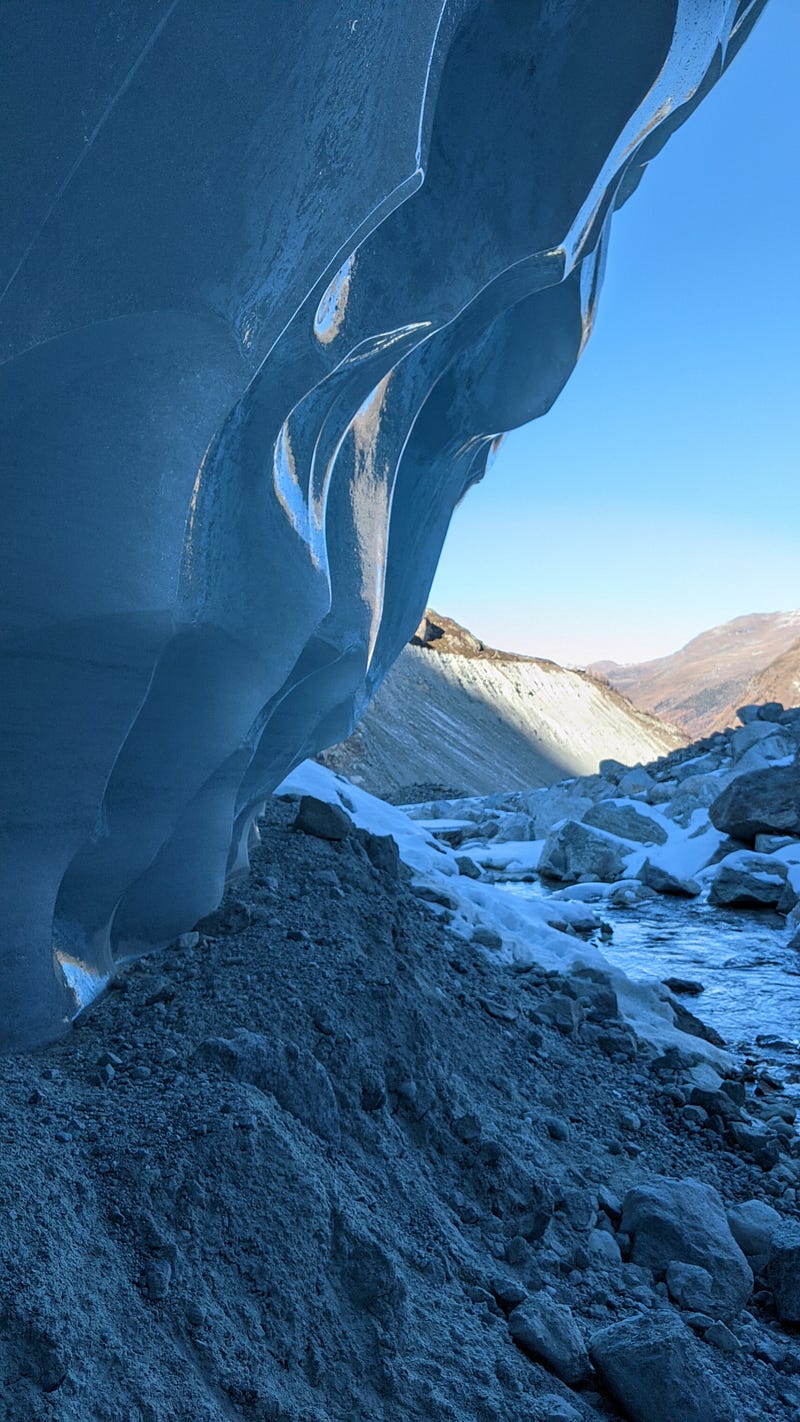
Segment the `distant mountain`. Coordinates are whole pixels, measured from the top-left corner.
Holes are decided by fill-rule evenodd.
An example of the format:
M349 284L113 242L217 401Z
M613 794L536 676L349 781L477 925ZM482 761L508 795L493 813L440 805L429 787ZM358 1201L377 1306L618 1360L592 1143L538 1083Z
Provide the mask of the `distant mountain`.
M442 790L461 795L476 795L549 785L567 776L594 773L601 759L614 758L629 763L648 761L684 743L682 733L633 707L622 695L587 672L565 669L549 661L502 652L487 646L461 626L429 609L412 643L405 649L351 737L319 758L369 790L397 801L421 799Z
M683 728L693 738L734 723L738 705L772 699L795 705L799 699L797 687L791 692L792 680L800 661L796 646L800 637L800 610L742 616L702 633L673 655L642 663L625 665L606 661L593 663L589 670L602 677L639 707ZM756 680L787 656L788 662L769 682ZM781 695L764 694L768 682L782 688Z
M738 704L761 704L772 701L779 702L787 708L800 706L800 638L765 668L754 675L745 688L742 699ZM729 708L725 718L711 729L722 729L732 723Z

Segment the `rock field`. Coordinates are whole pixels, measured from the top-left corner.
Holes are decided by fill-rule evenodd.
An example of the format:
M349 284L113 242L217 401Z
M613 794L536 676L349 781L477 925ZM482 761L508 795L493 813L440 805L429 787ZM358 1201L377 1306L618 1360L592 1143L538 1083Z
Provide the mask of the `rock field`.
M800 1210L800 1152L793 1112L774 1082L714 1070L692 1047L659 1050L637 1039L601 971L561 973L504 963L492 947L458 937L438 905L421 900L393 842L297 798L271 801L249 875L197 931L130 967L56 1047L0 1061L0 1365L2 1422L563 1422L762 1422L800 1418Z

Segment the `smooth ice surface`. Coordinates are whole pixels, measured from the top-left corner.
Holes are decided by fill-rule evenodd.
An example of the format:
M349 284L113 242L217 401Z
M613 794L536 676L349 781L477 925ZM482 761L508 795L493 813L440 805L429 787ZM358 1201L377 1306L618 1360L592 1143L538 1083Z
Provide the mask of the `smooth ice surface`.
M165 0L88 0L78 8L10 0L0 9L0 123L6 139L0 224L0 431L4 512L0 528L2 739L0 746L0 1044L11 1047L54 1038L120 958L170 939L216 905L229 870L245 865L248 835L261 803L294 764L347 734L420 618L453 506L482 474L499 433L546 412L569 376L591 329L613 210L633 191L645 166L735 55L764 0L413 0L305 0L245 0L199 8Z

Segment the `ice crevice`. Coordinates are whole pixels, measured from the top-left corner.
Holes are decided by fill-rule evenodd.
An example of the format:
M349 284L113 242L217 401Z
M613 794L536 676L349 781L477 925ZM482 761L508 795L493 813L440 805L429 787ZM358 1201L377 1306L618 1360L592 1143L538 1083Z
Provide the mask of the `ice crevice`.
M5 506L0 535L2 722L0 726L0 1046L11 1049L56 1038L122 959L169 940L216 906L230 871L241 872L258 807L301 760L347 735L419 621L454 505L482 477L500 434L547 412L566 382L590 333L614 209L633 192L645 167L731 61L763 8L763 0L492 0L283 4L253 0L207 9L89 0L78 15L11 5L0 16L0 53L15 54L0 90L5 131L13 134L0 227L0 464ZM30 74L40 76L34 110Z

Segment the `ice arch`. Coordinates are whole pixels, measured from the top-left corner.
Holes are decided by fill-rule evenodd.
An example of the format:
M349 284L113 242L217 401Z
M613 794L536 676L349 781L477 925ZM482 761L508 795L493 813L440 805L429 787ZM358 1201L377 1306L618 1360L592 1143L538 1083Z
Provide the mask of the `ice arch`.
M0 748L0 1042L5 1048L54 1038L121 957L166 940L215 906L262 800L298 759L346 735L418 622L454 504L482 474L498 434L546 412L567 379L590 332L611 219L659 148L719 76L753 26L764 0L304 0L229 0L223 5L185 0L88 0L80 6L7 0L0 14L0 122L7 141L0 226L0 444L4 512L0 534L2 725Z

